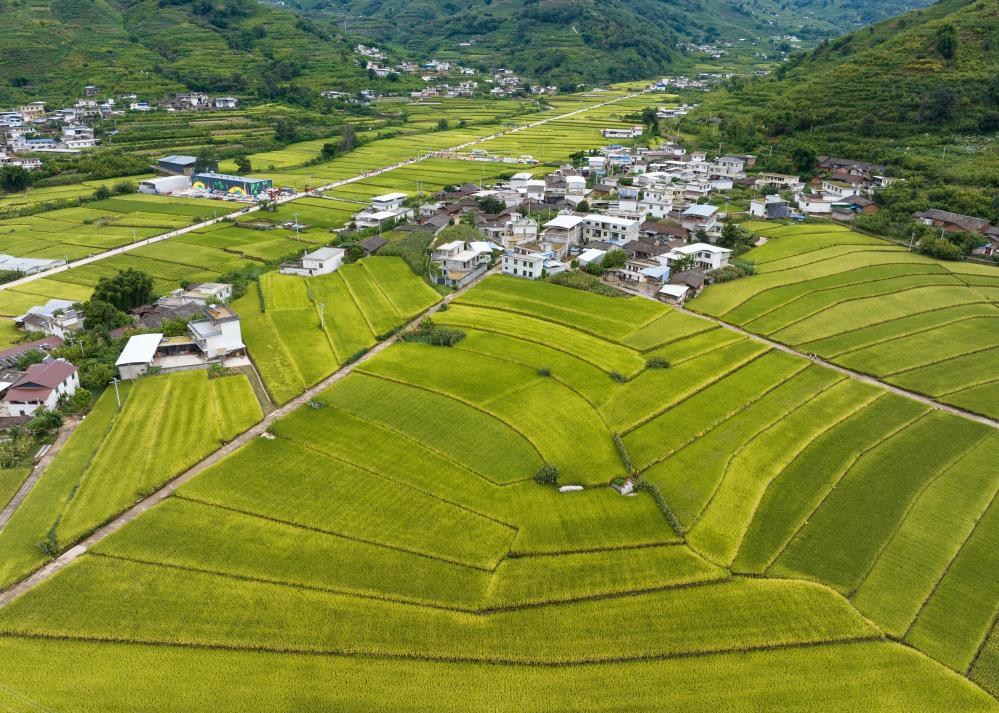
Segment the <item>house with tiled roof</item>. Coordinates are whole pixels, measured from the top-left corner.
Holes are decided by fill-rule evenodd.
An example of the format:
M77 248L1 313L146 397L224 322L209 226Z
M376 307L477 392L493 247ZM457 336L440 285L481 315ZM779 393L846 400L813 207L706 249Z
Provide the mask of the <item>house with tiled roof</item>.
M41 408L51 410L55 408L62 395L72 396L80 385L77 367L66 360L48 358L41 363L29 365L26 373L11 386L4 397L3 404L9 416L31 416Z

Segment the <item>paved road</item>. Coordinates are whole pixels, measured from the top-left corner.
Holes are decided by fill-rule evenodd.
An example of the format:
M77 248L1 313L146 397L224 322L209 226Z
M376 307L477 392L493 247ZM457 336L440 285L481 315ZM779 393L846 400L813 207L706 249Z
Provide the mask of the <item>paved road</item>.
M764 343L776 349L805 358L831 369L861 381L882 387L893 393L918 401L937 409L978 422L999 430L999 421L946 404L942 403L924 395L898 387L866 374L846 368L817 356L801 352L787 345L769 339L717 318L693 311L681 306L674 305L674 308L695 317L713 322L725 328ZM633 295L654 300L651 296L618 284L613 284L619 289Z
M636 96L645 92L638 92L619 97L603 102L587 106L568 113L539 120L531 123L500 131L448 148L434 151L384 167L333 182L311 189L313 191L323 191L362 181L402 167L418 163L447 153L461 150L499 137L542 125L550 122L568 118ZM72 261L65 265L18 279L0 285L0 291L12 288L111 257L129 252L136 249L208 227L229 218L251 214L261 209L259 205L252 205L243 207L233 212L159 235L148 238ZM310 192L300 192L280 197L273 202L283 204L311 195Z
M56 437L51 447L35 466L28 477L11 500L0 513L0 533L37 482L44 470L48 466L79 424L81 419L73 417L65 420Z
M75 546L66 551L21 582L0 593L0 608L47 579L80 557L90 548L170 496L181 486L211 466L264 433L272 423L307 403L333 384L347 376L357 367L383 351L399 339L399 334L378 344L357 361L341 368L291 401L266 415L261 421L175 478L158 490L113 519ZM478 279L445 297L442 302L447 303L476 284L487 276L496 273L501 268L497 265ZM438 309L440 302L407 323L406 328L413 327Z

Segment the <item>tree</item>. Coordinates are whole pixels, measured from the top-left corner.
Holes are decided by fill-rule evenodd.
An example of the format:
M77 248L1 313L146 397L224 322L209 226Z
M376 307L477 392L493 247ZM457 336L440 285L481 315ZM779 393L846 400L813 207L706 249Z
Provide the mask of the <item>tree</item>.
M329 143L324 143L320 153L320 158L324 161L330 160L336 157L340 150L339 146L337 144Z
M484 213L496 215L501 213L506 210L506 203L500 199L494 196L485 196L478 199L478 204L480 208Z
M625 251L621 249L610 249L604 256L601 264L604 269L614 269L622 267L627 263L627 255Z
M11 192L23 190L31 184L30 173L20 166L4 166L0 168L0 190Z
M95 191L93 195L96 200L104 200L111 197L112 194L110 189L105 185L100 185Z
M553 464L545 464L537 472L534 477L535 482L542 485L556 485L559 477L559 470L557 466Z
M801 145L795 147L791 152L791 157L795 167L800 173L808 173L814 170L817 158L814 149L809 146Z
M923 121L943 122L950 118L954 111L957 100L957 93L952 87L944 85L935 88L924 97L919 109L919 118Z
M217 158L213 152L206 147L200 149L195 158L195 163L193 169L195 173L212 172L217 170Z
M734 221L728 219L724 222L721 236L717 244L730 249L734 249L746 240L742 230Z
M694 255L683 255L682 257L675 261L671 268L672 274L676 274L690 270L696 267L696 259Z
M345 262L350 263L356 262L366 256L365 249L360 245L354 244L349 246L346 250L344 258Z
M37 435L42 435L48 433L61 427L63 423L63 418L57 411L50 411L43 407L36 411L33 418L26 426L28 430Z
M240 154L235 157L234 161L238 172L242 175L249 174L252 170L252 165L247 156Z
M963 257L963 253L960 247L947 239L940 237L929 236L920 240L919 252L928 256L943 260L957 261Z
M96 299L91 299L80 306L84 319L84 325L87 330L104 331L110 331L129 324L131 320L128 315L109 302Z
M115 370L113 365L98 361L88 360L79 365L80 378L81 386L86 389L91 389L95 390L107 386L115 375Z
M352 124L344 124L341 134L340 145L340 150L345 153L350 151L356 146L356 132Z
M652 107L647 107L642 110L641 116L642 123L646 126L647 132L650 136L658 136L660 133L660 125L657 110Z
M577 212L589 213L590 209L590 205L586 200L582 200L577 204L576 208Z
M445 118L440 118L437 123L437 131L445 131L449 129L449 121Z
M121 311L126 311L136 306L149 303L153 297L153 278L148 274L130 267L127 271L120 271L113 277L101 277L91 297L91 301L95 300L109 303Z
M295 141L297 137L297 125L291 118L283 117L276 122L275 129L275 140L281 143L290 143Z
M936 35L936 45L938 53L945 59L950 60L954 58L956 53L958 42L958 37L956 29L953 24L948 24L939 28Z

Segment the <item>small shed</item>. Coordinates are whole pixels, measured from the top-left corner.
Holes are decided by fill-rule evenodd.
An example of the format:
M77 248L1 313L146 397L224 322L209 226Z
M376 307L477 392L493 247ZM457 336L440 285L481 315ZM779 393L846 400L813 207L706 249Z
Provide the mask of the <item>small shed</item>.
M130 380L135 379L144 374L153 363L157 350L163 338L163 333L132 335L116 362L120 378L124 380Z

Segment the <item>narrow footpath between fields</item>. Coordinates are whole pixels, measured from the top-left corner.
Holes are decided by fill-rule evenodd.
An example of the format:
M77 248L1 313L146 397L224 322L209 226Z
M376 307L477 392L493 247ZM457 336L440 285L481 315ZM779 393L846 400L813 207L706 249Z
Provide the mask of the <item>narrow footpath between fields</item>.
M63 446L82 419L76 417L66 418L60 429L55 440L48 451L37 463L28 477L10 501L0 513L0 533L2 531L17 509L23 502L42 474Z
M305 191L278 198L273 203L282 204L306 197L315 192L330 190L364 180L407 166L517 132L574 116L640 95L645 91L626 95L581 108L571 112L503 130L486 136L448 148L437 150L344 179L339 180ZM48 270L23 277L0 285L0 291L22 285L69 270L89 264L214 225L226 219L261 211L260 205L252 205L230 213L188 226L91 255Z
M816 355L804 353L784 344L769 339L717 318L690 310L680 305L670 305L674 308L689 315L713 322L727 329L764 343L775 349L804 358L861 381L882 387L893 393L918 401L937 409L978 422L999 430L999 420L997 420L937 401L930 397L892 385L877 378L833 363ZM614 283L613 286L629 294L656 301L648 295Z
M446 296L442 300L408 322L392 337L377 344L358 360L341 368L287 403L270 412L259 422L172 480L155 492L114 518L76 545L60 555L25 579L0 593L0 608L49 578L85 553L90 548L170 496L180 487L203 471L266 432L272 423L307 403L329 387L347 376L360 364L364 363L380 353L399 340L402 332L419 324L423 319L437 311L441 304L446 304L490 275L497 273L501 267L497 265L467 285ZM40 465L28 480L37 480L44 468Z

